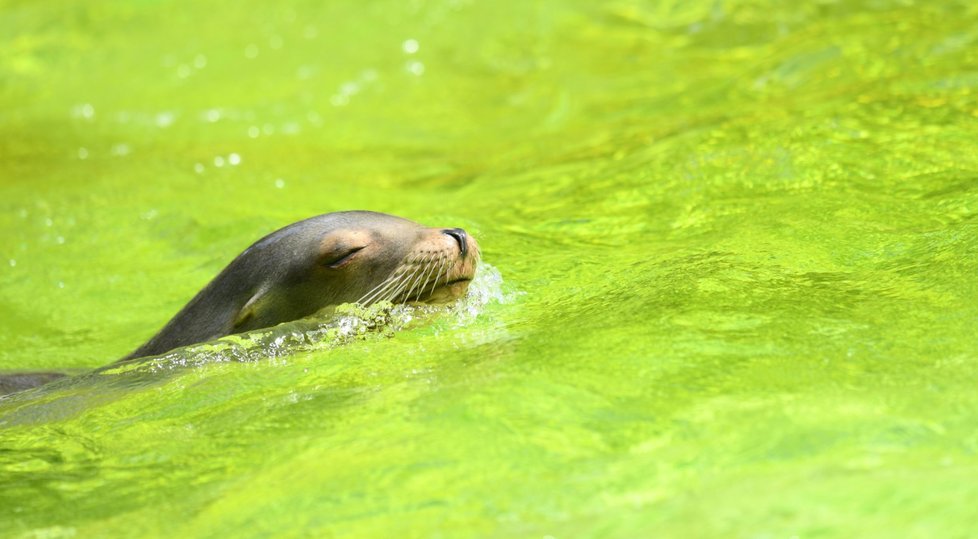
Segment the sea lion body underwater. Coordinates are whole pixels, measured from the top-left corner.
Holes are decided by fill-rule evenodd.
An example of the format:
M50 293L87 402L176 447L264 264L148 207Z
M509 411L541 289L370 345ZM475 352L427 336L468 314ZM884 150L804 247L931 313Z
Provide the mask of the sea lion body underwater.
M457 228L429 228L400 217L369 211L347 211L319 215L284 227L255 242L232 261L154 336L119 362L161 354L176 348L306 317L328 306L357 302L365 306L382 300L397 303L442 303L462 297L474 275L480 257L477 243L464 230ZM0 375L0 394L5 393L5 385L16 391L52 380L52 373ZM38 379L36 384L30 384L32 375Z

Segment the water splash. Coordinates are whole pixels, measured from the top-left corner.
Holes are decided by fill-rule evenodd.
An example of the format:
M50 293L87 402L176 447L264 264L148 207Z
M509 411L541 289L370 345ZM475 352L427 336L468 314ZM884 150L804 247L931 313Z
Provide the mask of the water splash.
M443 317L453 320L456 327L464 326L475 320L489 303L503 303L512 299L512 294L503 293L503 278L497 269L487 264L482 264L463 298L447 305L397 304L382 301L366 307L356 304L345 304L327 309L310 317L269 328L223 337L214 341L180 348L161 355L119 365L112 365L99 370L102 374L116 374L135 371L149 372L221 362L251 362L287 357L302 352L324 350L371 338L389 337L410 326Z

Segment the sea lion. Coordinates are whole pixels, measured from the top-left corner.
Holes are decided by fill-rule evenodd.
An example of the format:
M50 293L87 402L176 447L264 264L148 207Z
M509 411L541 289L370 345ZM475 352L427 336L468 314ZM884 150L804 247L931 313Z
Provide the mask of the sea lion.
M262 238L241 253L204 288L152 338L120 361L161 354L178 347L306 317L328 306L355 302L367 305L378 301L435 303L451 301L463 295L475 273L479 252L476 241L460 228L427 228L405 218L369 211L348 211L319 215L282 228Z
M401 217L368 211L346 211L319 215L284 227L262 238L243 251L166 324L157 334L116 363L162 354L176 348L306 317L329 306L355 302L367 305L381 301L397 303L443 303L462 297L474 275L480 256L477 242L461 228L428 228ZM32 378L26 374L18 374L18 390ZM37 376L38 384L50 381L50 373Z

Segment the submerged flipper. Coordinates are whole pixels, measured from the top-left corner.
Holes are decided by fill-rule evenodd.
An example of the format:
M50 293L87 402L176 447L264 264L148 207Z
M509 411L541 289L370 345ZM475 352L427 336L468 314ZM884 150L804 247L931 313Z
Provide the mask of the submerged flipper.
M67 376L67 374L51 372L29 372L25 373L12 373L0 374L0 396L37 387Z

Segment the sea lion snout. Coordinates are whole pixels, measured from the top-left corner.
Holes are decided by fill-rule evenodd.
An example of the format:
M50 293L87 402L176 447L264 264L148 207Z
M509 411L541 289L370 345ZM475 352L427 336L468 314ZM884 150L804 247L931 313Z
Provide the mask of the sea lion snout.
M454 228L450 229L445 229L441 232L451 237L458 243L461 255L464 258L468 253L467 236L466 232L460 228Z

